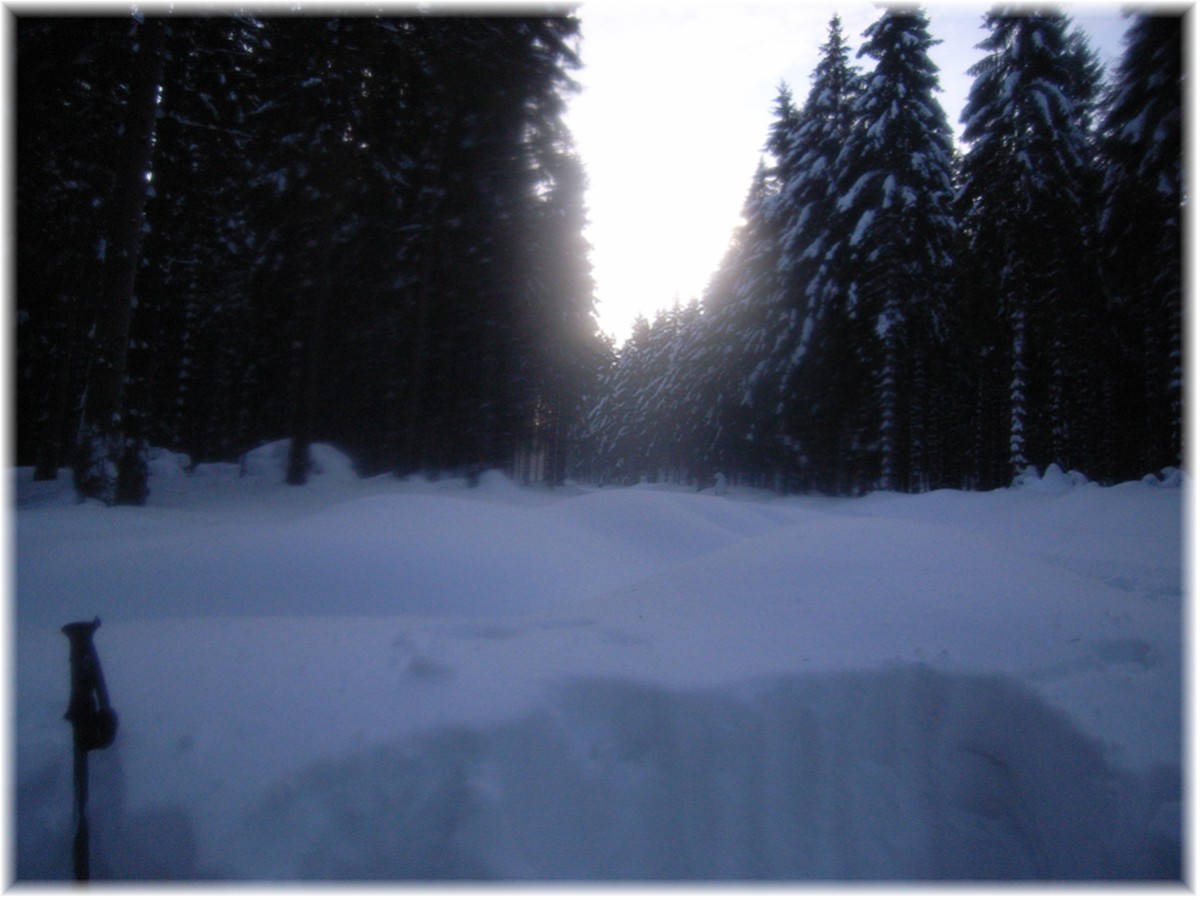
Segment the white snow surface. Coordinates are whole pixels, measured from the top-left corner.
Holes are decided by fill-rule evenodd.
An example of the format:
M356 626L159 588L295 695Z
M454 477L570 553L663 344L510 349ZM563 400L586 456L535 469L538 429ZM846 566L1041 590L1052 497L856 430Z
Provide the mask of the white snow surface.
M31 470L15 469L16 877L20 883L70 879L73 825L66 622L101 617L95 641L121 726L114 746L89 754L93 878L177 881L705 880L1156 879L1181 879L1182 508L1189 484L1178 472L1106 489L1059 470L1024 473L1018 487L986 493L874 494L861 499L786 498L730 487L727 495L650 485L633 488L523 488L490 471L474 489L461 480L357 479L348 460L325 446L308 487L282 484L283 450L272 444L238 464L188 467L187 457L157 452L145 508L76 504L66 471L57 482L33 482Z

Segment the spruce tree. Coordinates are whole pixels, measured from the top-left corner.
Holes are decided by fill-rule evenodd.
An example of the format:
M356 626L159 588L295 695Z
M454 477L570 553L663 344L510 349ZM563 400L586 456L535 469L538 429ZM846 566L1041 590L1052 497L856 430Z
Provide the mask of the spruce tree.
M940 337L949 284L955 226L953 214L953 148L950 126L934 95L938 88L937 70L926 53L936 42L928 33L928 19L920 12L889 11L867 29L861 53L877 61L854 111L860 125L837 158L836 209L846 249L845 288L849 315L858 336L864 383L870 385L877 400L860 395L868 427L860 442L878 447L877 485L883 489L917 490L927 488L936 474L931 468L932 374L938 359Z
M638 418L641 400L651 380L650 356L652 343L651 323L640 313L633 323L630 336L616 354L602 379L597 401L589 411L587 423L592 463L601 483L634 483L644 471L646 437L644 423Z
M779 164L781 176L777 204L782 230L780 266L787 308L796 312L798 318L820 315L820 298L810 292L810 285L819 285L818 268L830 239L827 228L837 200L834 191L838 155L852 136L856 105L862 92L862 75L851 65L839 18L835 15L830 22L827 42L821 47L822 58L813 72L811 89L802 111L795 118L792 133Z
M159 106L152 196L148 199L135 346L137 411L151 446L185 449L196 461L231 458L248 449L246 399L255 362L249 341L255 308L250 295L251 275L260 264L249 189L254 173L247 117L262 101L253 61L262 53L255 21L240 16L168 20L167 57Z
M587 260L588 246L584 237L586 214L584 206L585 173L581 160L563 146L547 161L547 183L542 200L536 204L526 256L529 275L526 283L528 305L523 314L523 341L527 348L529 381L533 405L532 414L527 416L520 442L545 454L544 480L553 487L565 481L582 424L585 395L594 393L594 380L605 356L594 317L594 284Z
M1083 468L1098 461L1105 428L1102 421L1105 373L1095 360L1102 325L1092 226L1094 176L1090 169L1093 153L1084 125L1086 72L1079 67L1084 55L1069 51L1066 18L1058 14L997 11L984 17L990 34L979 46L988 53L971 71L974 80L963 116L966 153L959 201L974 267L982 281L972 297L984 306L978 316L995 318L1006 326L997 346L979 349L1007 358L1006 404L1008 447L987 449L986 454L1006 454L1010 477L1031 464Z
M543 17L362 17L22 19L18 27L19 459L52 476L82 426L87 462L76 468L83 486L114 502L119 472L138 475L146 440L205 459L231 459L262 442L292 435L294 482L306 475L306 444L333 439L375 471L446 470L508 464L517 445L534 431L554 447L553 478L565 477L567 438L603 347L597 341L584 242L583 176L562 120L579 21L552 11ZM139 478L125 479L120 497L137 500Z
M72 460L94 345L97 292L106 255L106 221L113 198L113 171L122 117L129 56L127 19L38 18L22 16L15 19L15 80L17 94L15 144L15 375L16 447L18 461L35 465L35 478L52 479Z
M76 453L75 484L80 496L105 502L141 505L147 494L147 474L144 442L127 428L125 413L127 364L145 212L152 161L158 94L162 83L165 25L161 19L149 18L132 21L129 36L129 67L123 129L120 135L112 189L113 199L100 253L103 263L96 323L96 341Z
M697 383L707 388L696 400L708 420L706 444L710 468L732 478L778 468L780 431L777 398L770 380L771 349L780 342L781 301L779 257L781 219L777 183L780 162L773 169L761 160L744 202L740 225L735 229L728 251L707 287L704 296L706 344L704 375ZM781 117L775 125L788 121Z
M1183 19L1179 15L1140 13L1134 17L1125 35L1125 45L1103 129L1104 193L1100 222L1106 279L1121 340L1119 358L1125 365L1118 432L1131 438L1123 445L1118 474L1128 478L1181 463L1183 362L1181 350L1183 177L1182 167Z
M830 20L827 41L821 48L821 58L812 74L810 91L779 162L779 189L772 210L779 232L778 295L776 314L768 325L773 338L757 371L754 388L759 396L769 397L786 456L793 457L791 467L810 485L835 490L825 476L840 465L837 433L841 416L833 411L849 400L838 386L839 374L832 358L823 366L813 346L835 341L834 332L840 330L843 291L838 267L844 263L845 235L839 234L836 187L839 154L853 134L856 120L854 109L862 90L861 74L852 65L837 15Z

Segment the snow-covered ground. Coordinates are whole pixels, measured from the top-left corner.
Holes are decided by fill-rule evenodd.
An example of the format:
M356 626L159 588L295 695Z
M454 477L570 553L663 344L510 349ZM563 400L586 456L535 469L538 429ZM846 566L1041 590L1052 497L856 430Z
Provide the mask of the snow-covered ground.
M189 475L166 453L154 460L149 505L137 509L75 504L68 483L32 483L29 470L15 471L16 872L20 881L70 878L72 780L65 622L101 617L96 643L121 725L115 745L90 755L93 877L116 879L519 879L1180 879L1181 871L1182 490L1177 479L1100 488L1054 471L1009 490L840 500L670 489L523 489L490 472L474 490L461 481L359 480L337 452L321 448L321 473L303 490L281 484L282 446L271 445L238 466L201 466Z

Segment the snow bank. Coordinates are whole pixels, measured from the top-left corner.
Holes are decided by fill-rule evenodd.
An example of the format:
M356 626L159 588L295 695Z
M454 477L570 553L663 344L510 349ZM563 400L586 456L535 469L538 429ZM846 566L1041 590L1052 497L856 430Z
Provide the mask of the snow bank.
M672 691L643 683L606 679L569 684L536 714L477 730L441 729L414 740L376 746L348 758L324 760L270 791L249 816L246 869L274 878L349 879L552 879L707 880L963 879L1157 877L1178 867L1177 819L1145 821L1146 810L1179 797L1178 779L1163 772L1139 779L1111 770L1098 747L1033 695L1006 680L946 675L910 667L893 671L781 677L736 690ZM313 808L331 811L314 823Z
M945 879L1159 877L1178 868L1178 819L1146 812L1177 805L1179 780L1164 772L1138 778L1111 770L1098 747L1032 694L1005 680L946 676L923 668L777 679L741 690L674 692L641 683L604 680L563 686L538 712L484 728L444 728L326 758L263 785L217 855L203 845L183 805L154 805L135 813L114 802L100 829L109 877L312 879L635 879ZM119 754L96 765L111 781L97 785L97 803L118 799L135 772L123 773ZM193 740L176 742L175 758L204 751ZM216 856L231 868L204 870Z
M1148 484L873 496L856 501L634 489L527 491L490 472L471 490L460 480L348 480L300 489L247 490L247 480L195 468L174 500L158 489L144 510L51 504L19 474L16 540L16 872L22 882L70 877L70 731L66 724L66 620L102 616L96 640L122 727L114 747L92 754L93 869L98 878L179 880L630 879L1179 879L1181 874L1181 491Z
M246 453L238 462L194 463L187 454L156 447L148 448L147 459L150 493L146 503L151 507L183 507L198 497L202 505L223 502L243 503L251 493L260 495L284 487L290 440L285 439L268 444ZM49 506L72 506L78 503L70 469L61 469L56 480L33 481L33 467L22 467L13 471L16 503L22 509ZM317 443L310 446L312 465L309 485L325 493L349 489L358 479L353 463L345 454L328 444ZM233 481L237 490L231 490Z

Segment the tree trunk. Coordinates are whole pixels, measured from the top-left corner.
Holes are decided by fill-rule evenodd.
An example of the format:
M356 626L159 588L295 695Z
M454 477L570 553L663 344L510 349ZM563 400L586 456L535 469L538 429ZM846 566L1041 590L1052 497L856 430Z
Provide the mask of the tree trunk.
M424 463L422 428L424 416L425 386L426 371L428 364L428 339L431 299L431 285L435 245L425 246L420 279L416 287L417 320L411 361L404 435L404 457L402 462L398 460L394 471L397 476L419 471Z
M50 381L35 467L34 480L56 480L64 461L64 451L70 442L64 439L68 433L67 418L71 400L70 396L71 378L78 338L76 321L78 304L70 302L72 298L62 297L60 301L63 308L61 320L56 330L53 352L49 358L55 363L53 376Z
M1026 403L1025 324L1024 307L1019 307L1012 313L1012 379L1010 385L1010 401L1009 456L1010 474L1014 476L1022 473L1029 464L1026 454L1026 428L1027 414Z
M146 495L144 453L140 446L126 446L123 412L126 365L146 199L152 156L158 92L162 77L165 34L163 21L148 17L134 28L128 107L114 184L112 216L103 248L104 262L96 331L96 352L87 386L87 396L76 459L75 484L81 497L99 499L106 503L142 503Z
M317 409L317 397L320 386L320 365L323 354L323 340L331 292L331 244L334 239L334 226L331 208L332 199L327 196L325 200L325 213L318 219L321 223L316 238L315 255L317 270L302 300L299 357L299 387L293 414L292 434L286 476L287 484L295 486L305 485L311 469L310 445L312 441Z
M431 199L425 212L420 246L421 264L415 291L416 319L408 382L408 394L404 420L403 457L396 460L394 471L397 476L419 471L426 465L426 438L424 434L427 381L429 362L429 338L433 299L433 278L439 261L441 204L444 191L442 160L447 141L443 140L431 182Z

